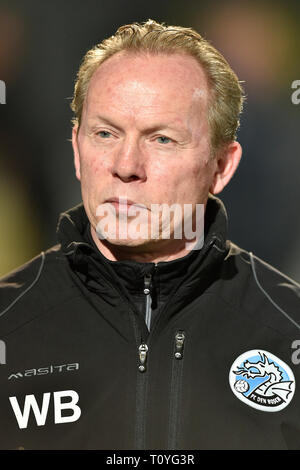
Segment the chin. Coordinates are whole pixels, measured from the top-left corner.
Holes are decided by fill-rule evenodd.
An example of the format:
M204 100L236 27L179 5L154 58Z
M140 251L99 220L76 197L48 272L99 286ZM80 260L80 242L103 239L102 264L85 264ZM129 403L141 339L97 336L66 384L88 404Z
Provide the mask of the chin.
M153 240L140 239L136 239L126 238L127 239L118 238L114 239L106 238L105 240L101 240L105 243L115 246L124 247L128 247L128 248L132 247L134 248L139 247L143 247L148 246L153 243Z

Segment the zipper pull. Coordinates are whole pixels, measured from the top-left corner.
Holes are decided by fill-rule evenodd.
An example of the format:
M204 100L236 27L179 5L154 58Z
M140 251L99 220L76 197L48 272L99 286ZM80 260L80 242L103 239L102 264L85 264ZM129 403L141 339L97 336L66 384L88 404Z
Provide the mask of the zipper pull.
M175 351L174 355L177 360L178 358L178 360L183 358L183 353L184 345L185 335L183 331L178 331L175 336Z
M151 274L146 274L144 277L144 294L148 295L150 292L151 276L152 278Z
M148 347L146 344L142 343L139 347L139 359L140 363L138 368L140 372L145 372L146 368L146 361L147 357Z
M145 321L148 331L150 331L151 321L151 317L152 313L151 308L151 301L150 288L152 276L151 274L146 274L144 277L144 289L143 291L146 297L145 317Z

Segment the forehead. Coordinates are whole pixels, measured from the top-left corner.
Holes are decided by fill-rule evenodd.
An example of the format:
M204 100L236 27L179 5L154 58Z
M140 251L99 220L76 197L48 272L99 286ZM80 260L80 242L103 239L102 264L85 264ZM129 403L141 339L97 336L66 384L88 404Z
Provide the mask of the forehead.
M135 113L145 109L164 108L178 110L188 108L195 104L206 104L209 94L208 83L205 72L195 58L186 54L136 54L123 51L113 56L100 65L91 78L84 106L89 114L104 104L123 110L131 110Z

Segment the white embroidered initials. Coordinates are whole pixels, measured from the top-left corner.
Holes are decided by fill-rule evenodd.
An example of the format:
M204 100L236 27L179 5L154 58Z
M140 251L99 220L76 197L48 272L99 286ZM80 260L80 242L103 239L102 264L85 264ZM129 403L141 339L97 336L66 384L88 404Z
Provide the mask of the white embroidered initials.
M42 426L45 425L49 408L51 393L48 392L43 394L42 405L40 409L35 397L33 394L25 396L24 408L22 413L20 406L16 397L9 397L10 402L12 407L20 429L27 428L31 408L34 415L38 426ZM78 403L79 397L78 393L72 390L68 390L66 391L58 391L53 393L54 411L54 420L55 424L58 424L77 421L81 415L81 410L77 403ZM69 416L62 416L62 411L67 409L73 411L73 414ZM62 403L62 399L68 397L70 401Z

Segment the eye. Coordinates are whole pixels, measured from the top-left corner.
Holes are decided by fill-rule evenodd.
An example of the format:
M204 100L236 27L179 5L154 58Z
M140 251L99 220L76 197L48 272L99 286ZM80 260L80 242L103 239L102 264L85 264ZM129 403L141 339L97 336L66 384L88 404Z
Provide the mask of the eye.
M101 137L102 138L109 138L111 135L111 133L107 131L100 131L96 133L98 134L97 135Z
M159 136L158 138L157 136L157 141L158 139L159 143L163 144L167 144L173 141L169 138L165 136Z

